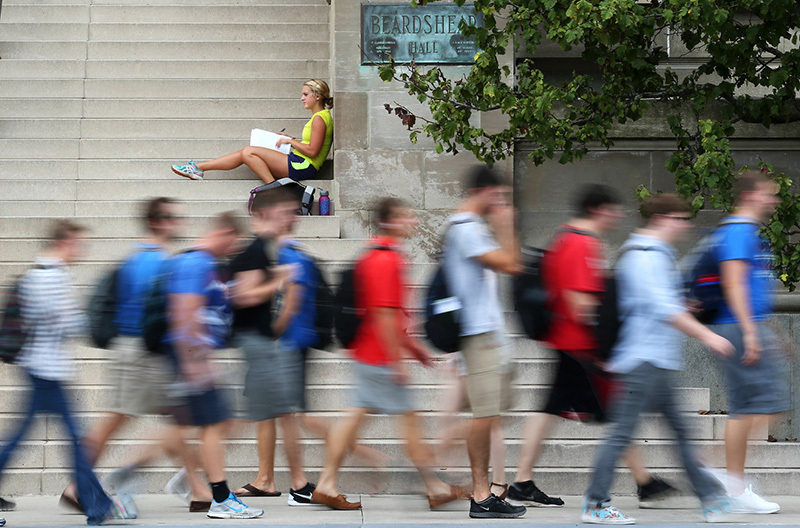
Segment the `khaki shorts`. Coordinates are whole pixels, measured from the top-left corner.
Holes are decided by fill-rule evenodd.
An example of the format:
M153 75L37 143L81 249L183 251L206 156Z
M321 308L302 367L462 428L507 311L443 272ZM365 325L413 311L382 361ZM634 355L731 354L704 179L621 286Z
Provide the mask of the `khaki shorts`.
M164 397L166 385L172 377L172 368L165 357L150 353L146 348L142 338L130 336L116 336L111 343L111 353L115 360L114 369L116 392L115 403L111 411L128 416L136 416L163 412L164 402Z
M502 338L494 332L462 337L462 352L467 372L466 379L467 391L471 405L474 418L496 417L510 408L513 386L513 374L508 363L508 352Z

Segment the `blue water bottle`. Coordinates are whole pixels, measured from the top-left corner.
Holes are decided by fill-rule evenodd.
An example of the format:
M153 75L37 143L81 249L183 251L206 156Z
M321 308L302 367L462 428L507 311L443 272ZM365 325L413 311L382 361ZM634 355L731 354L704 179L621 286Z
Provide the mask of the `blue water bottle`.
M319 203L319 214L322 216L326 216L330 215L330 202L329 191L325 190L321 190L320 194Z

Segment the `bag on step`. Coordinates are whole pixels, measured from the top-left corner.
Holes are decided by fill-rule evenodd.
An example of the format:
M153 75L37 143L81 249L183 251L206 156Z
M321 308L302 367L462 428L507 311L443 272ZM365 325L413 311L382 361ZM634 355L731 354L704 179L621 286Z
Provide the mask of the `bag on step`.
M248 204L248 213L252 215L252 203L258 193L272 189L279 188L284 188L296 195L301 204L300 213L303 217L311 214L311 210L314 202L314 195L316 191L315 187L305 185L289 178L282 178L267 184L255 188L250 191L250 196Z

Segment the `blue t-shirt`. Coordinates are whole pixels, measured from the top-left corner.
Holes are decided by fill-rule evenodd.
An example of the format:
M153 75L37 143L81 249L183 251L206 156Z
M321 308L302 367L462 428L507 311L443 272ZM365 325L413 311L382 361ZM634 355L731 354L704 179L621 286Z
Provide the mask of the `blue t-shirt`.
M277 260L279 265L290 264L296 264L297 270L292 282L299 285L303 288L303 292L298 311L281 339L291 347L300 350L315 346L318 342L315 323L316 319L316 298L317 286L319 279L317 271L310 256L301 251L296 241L288 240L281 243L278 249ZM283 303L283 296L278 301L279 311Z
M127 336L141 336L143 331L143 321L144 307L149 289L164 262L170 256L160 244L141 243L136 245L136 252L127 259L120 267L117 278L117 312L115 318L115 324L120 334Z
M774 260L768 242L759 232L760 226L752 223L739 223L726 225L719 228L715 235L715 246L717 253L717 261L721 262L729 260L745 260L749 266L748 277L750 305L754 320L765 320L772 311L773 301L772 282L774 278ZM728 306L724 301L714 322L719 324L738 322ZM730 219L753 222L750 218L734 216Z
M196 342L188 342L190 346L206 346L213 349L224 347L230 334L233 317L233 313L229 301L227 284L221 280L217 262L213 255L204 250L200 249L176 255L170 263L170 275L166 290L168 294L196 294L205 296L205 304L199 311L199 316L205 330ZM174 330L170 329L166 341L173 342L183 336L179 335L180 329Z

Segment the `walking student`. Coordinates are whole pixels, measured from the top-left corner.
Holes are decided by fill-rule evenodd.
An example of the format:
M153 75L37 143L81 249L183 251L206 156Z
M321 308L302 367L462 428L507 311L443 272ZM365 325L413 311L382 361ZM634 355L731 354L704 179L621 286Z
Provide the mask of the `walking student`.
M729 411L725 434L728 493L735 499L734 512L762 514L777 513L781 507L776 503L764 500L753 491L751 486L745 486L744 475L748 439L755 423L777 413L789 410L788 389L780 376L781 346L769 325L773 304L772 282L774 278L773 257L768 243L759 232L763 224L769 220L779 202L777 185L763 173L751 171L740 174L735 187L736 200L734 212L714 234L714 247L724 299L713 322L712 329L732 342L735 347L735 354L721 361L727 387Z
M358 327L353 348L355 363L355 392L353 405L346 416L329 436L323 469L312 497L312 503L325 505L333 509L348 510L361 508L361 502L351 502L339 493L337 484L339 468L362 423L368 413L402 415L403 432L412 462L420 473L427 490L429 505L434 508L462 497L461 490L448 486L435 475L433 454L423 441L409 386L411 379L405 359L408 353L425 366L431 366L431 354L421 343L406 332L409 323L406 305L405 259L401 242L413 235L417 218L402 200L387 197L378 204L377 213L379 234L370 241L372 248L364 253L355 267L356 303L364 312L362 321Z
M235 492L240 496L276 496L281 494L275 488L274 475L275 419L280 423L291 476L289 505L309 505L314 486L306 478L303 467L296 413L303 410L303 358L301 354L287 348L277 339L285 330L286 317L273 322L272 300L293 276L296 265L274 266L275 239L288 232L296 221L297 198L283 189L272 189L258 194L252 203L253 227L257 236L249 246L232 261L230 267L233 277L234 328L236 333L236 342L246 356L247 368L244 384L244 393L247 399L247 418L258 423L257 441L259 464L259 472L255 480Z
M474 168L466 180L467 196L455 214L450 217L444 243L444 270L450 291L458 298L462 306L461 323L462 354L466 368L466 385L473 416L472 430L467 440L473 483L473 498L470 505L470 517L487 518L515 518L525 514L526 507L512 505L499 497L506 490L501 486L490 486L489 474L491 431L499 425L500 414L510 408L512 385L510 348L507 342L498 286L497 272L516 274L521 271L519 245L514 229L514 210L506 201L511 189L507 182L491 169L482 165Z
M218 387L219 371L212 361L213 351L225 346L230 333L233 316L226 284L222 279L217 260L230 254L236 247L241 231L236 218L230 213L224 213L214 218L211 227L195 246L173 258L166 282L169 329L164 340L176 364L182 383L182 403L174 408L174 416L178 425L200 428L201 455L210 484L213 500L207 514L210 518L233 519L248 519L262 516L264 511L249 508L230 492L225 476L225 453L222 443L228 434L230 416L227 404Z
M663 415L676 436L682 463L708 522L723 522L731 511L731 501L716 478L701 468L694 449L690 444L689 429L681 412L675 388L675 373L682 368L683 333L698 339L721 357L729 357L733 351L732 343L703 326L688 310L683 301L683 285L677 265L677 253L672 244L685 239L691 227L690 204L674 194L653 195L644 206L646 225L631 235L622 247L616 270L618 311L625 315L606 370L618 376L619 391L610 409L610 430L596 456L594 471L584 498L582 522L597 524L632 524L636 521L611 505L610 490L619 458L628 446L643 413L658 411Z
M515 480L509 489L509 501L534 506L559 507L564 505L563 499L548 496L536 486L532 479L532 469L540 455L543 444L557 417L604 422L612 386L612 377L598 366L597 313L604 292L606 272L600 235L615 231L624 215L619 199L611 188L593 183L580 190L576 206L578 216L556 230L556 235L543 262L543 277L551 296L554 317L545 340L549 347L557 351L559 360L556 375L544 410L528 419L523 436ZM640 506L645 507L675 492L674 488L662 480L653 478L648 471L638 450L632 447L624 457L637 484Z
M7 440L0 455L0 475L31 425L36 414L42 412L60 415L72 445L77 494L89 525L99 525L111 519L125 519L134 518L117 499L108 497L95 476L80 443L79 430L72 411L72 404L67 394L67 382L74 376L73 355L67 349L65 341L69 337L84 335L88 328L88 323L77 302L67 267L83 255L85 228L68 220L59 220L51 228L48 247L44 254L36 259L34 267L24 274L19 285L23 324L28 329L26 340L17 362L27 374L31 390L24 418L16 433Z
M83 440L89 462L94 465L101 456L110 438L133 418L162 412L164 408L164 391L171 378L172 369L167 359L148 351L142 338L144 309L147 294L165 262L171 256L169 246L180 233L182 222L181 207L173 200L164 196L145 201L142 217L149 236L134 245L131 255L122 263L117 273L117 312L114 320L118 335L109 343L114 361L115 404L108 416L98 422ZM162 444L170 451L183 459L183 464L189 468L185 473L191 486L190 509L207 511L212 497L207 488L196 475L194 457L189 456L182 432L177 428L172 428ZM62 494L61 503L76 509L80 508L73 483ZM156 455L164 449L160 445Z

